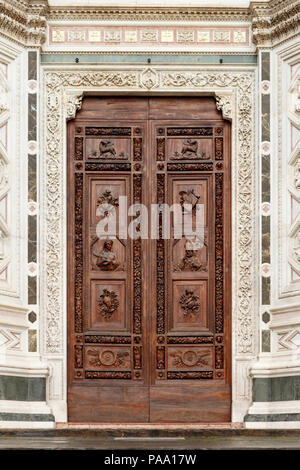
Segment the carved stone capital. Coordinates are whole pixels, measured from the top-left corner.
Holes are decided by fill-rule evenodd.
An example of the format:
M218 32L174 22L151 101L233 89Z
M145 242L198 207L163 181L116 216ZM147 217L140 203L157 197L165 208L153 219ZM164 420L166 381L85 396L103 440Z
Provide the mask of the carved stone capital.
M268 3L260 1L250 3L250 11L252 18L252 30L253 42L258 45L262 45L266 47L275 44L283 39L287 39L295 34L299 30L300 18L300 4L298 0L292 0L288 2L285 0L270 0Z
M46 0L0 0L0 32L21 43L28 46L37 46L42 44L46 41L47 18L49 10L48 1Z

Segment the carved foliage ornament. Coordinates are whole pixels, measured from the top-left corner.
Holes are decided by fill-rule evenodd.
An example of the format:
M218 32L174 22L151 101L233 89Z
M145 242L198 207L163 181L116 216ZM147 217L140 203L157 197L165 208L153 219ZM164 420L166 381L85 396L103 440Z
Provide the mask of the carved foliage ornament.
M128 363L129 353L128 351L119 352L115 352L111 350L106 350L100 351L96 349L88 349L87 352L88 360L89 364L93 366L112 367L124 366Z
M171 353L171 357L173 357L173 364L176 368L185 367L192 367L199 366L206 367L210 364L207 358L208 354L207 352L201 354L192 350L187 350L189 351L180 352L182 351L177 351L173 353Z
M293 36L297 30L297 25L299 25L300 11L300 5L298 0L291 0L288 2L284 1L278 2L272 0L267 3L255 3L251 9L252 19L252 30L253 42L256 44L274 43L282 38L286 39Z
M160 68L155 74L156 88L162 91L177 90L182 92L191 90L208 93L218 90L216 94L222 98L218 100L218 104L227 118L231 107L231 115L235 117L234 124L239 130L234 129L237 141L237 154L233 163L234 213L238 214L234 226L238 233L233 242L237 244L234 248L236 255L236 261L233 266L235 279L233 305L233 312L237 312L235 323L237 330L237 352L242 353L254 353L253 335L254 323L253 262L255 258L254 253L253 225L254 195L253 119L253 102L254 76L253 72L221 72L216 70L204 71L169 70ZM46 311L46 352L59 353L63 351L63 320L64 304L63 281L64 271L62 265L56 261L64 259L63 227L64 199L64 188L63 177L65 165L62 157L64 153L64 129L63 120L74 114L74 108L79 106L81 90L95 89L99 92L103 89L115 89L127 91L134 91L140 88L141 69L126 71L123 69L110 71L45 72L46 101L47 105L46 126L46 154L45 195L46 217L43 231L44 235L42 251L45 255L44 290L45 294L44 303ZM62 108L66 95L70 106ZM221 90L227 93L225 102ZM236 97L236 109L231 102ZM71 89L76 94L70 98Z
M117 294L113 291L109 291L108 289L104 289L102 293L99 297L98 304L100 313L102 314L104 318L109 319L112 315L118 308L119 306L119 302Z
M179 301L181 308L183 311L183 315L186 317L198 312L200 307L199 296L195 295L196 294L192 290L186 289L184 293L180 297Z

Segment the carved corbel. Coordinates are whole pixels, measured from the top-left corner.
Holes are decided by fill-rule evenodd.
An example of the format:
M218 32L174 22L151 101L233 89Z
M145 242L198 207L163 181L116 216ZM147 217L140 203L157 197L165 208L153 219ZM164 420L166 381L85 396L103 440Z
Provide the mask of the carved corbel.
M224 119L228 119L231 120L232 118L233 106L232 99L232 95L226 94L218 94L215 96L216 100L216 105L217 109L222 111L222 115Z
M81 109L83 97L83 91L78 91L80 92L74 93L66 94L65 103L65 115L67 120L71 120L75 118L76 116L77 111Z

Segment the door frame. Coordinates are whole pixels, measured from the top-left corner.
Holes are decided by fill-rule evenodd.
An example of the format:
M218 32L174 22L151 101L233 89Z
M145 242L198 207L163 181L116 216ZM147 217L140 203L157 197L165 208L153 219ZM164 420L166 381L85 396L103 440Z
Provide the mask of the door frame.
M40 333L42 358L48 364L50 371L47 387L47 397L57 422L67 422L67 276L67 253L66 248L67 218L67 121L74 118L84 95L125 95L215 96L217 109L222 111L223 117L231 121L231 202L232 304L231 320L232 324L232 422L241 422L251 403L251 381L249 369L256 359L258 351L258 326L256 316L258 309L258 232L257 204L256 125L255 120L256 98L255 91L257 79L255 66L242 67L178 66L105 66L97 65L92 68L85 66L68 67L48 66L42 67L42 102L46 104L43 109L40 144L44 157L40 169L40 205L43 209L40 214L40 309L44 313Z

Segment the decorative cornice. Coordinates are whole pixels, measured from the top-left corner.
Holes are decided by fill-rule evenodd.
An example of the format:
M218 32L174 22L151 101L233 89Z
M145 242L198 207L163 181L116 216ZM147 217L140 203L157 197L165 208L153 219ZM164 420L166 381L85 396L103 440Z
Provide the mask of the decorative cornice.
M251 2L250 9L252 20L253 42L258 45L269 46L276 45L277 42L288 39L299 32L300 18L300 4L299 0L291 0L288 2L285 0L270 0L268 3L264 2Z
M296 34L300 23L300 5L299 0L287 0L252 1L249 8L229 7L137 7L106 7L100 6L72 7L49 7L48 0L0 0L0 33L27 46L39 46L45 42L47 25L48 21L68 21L72 22L96 20L105 22L110 21L134 21L138 22L145 21L159 21L188 23L192 21L220 23L229 22L252 22L253 36L253 42L260 46L269 47Z
M59 7L54 7L50 8L49 21L64 21L87 20L107 21L129 20L132 21L178 21L182 22L197 21L221 21L219 22L230 21L242 22L250 21L249 10L245 8L189 7L113 7L91 6L81 7L71 6L66 7L63 6Z
M47 0L0 0L0 32L10 38L18 42L27 46L38 46L44 43L46 39L46 35L47 17L49 9Z

